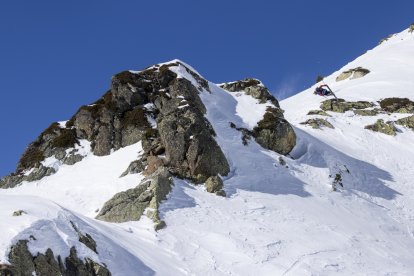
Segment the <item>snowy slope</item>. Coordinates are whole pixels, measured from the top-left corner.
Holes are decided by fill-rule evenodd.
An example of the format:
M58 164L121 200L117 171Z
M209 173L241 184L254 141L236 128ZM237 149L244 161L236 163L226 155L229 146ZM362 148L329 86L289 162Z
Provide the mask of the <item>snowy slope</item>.
M307 111L318 108L323 98L313 95L313 87L281 102L286 118L294 127L299 140L290 157L282 157L287 165L280 164L280 155L262 148L252 140L247 146L242 144L241 133L229 126L229 122L250 129L261 119L269 102L261 105L254 99L242 93L229 93L210 81L210 92L204 91L199 94L207 110L206 116L217 134L216 139L229 162L231 171L223 180L227 198L205 192L204 186L196 186L185 180L175 179L173 190L160 208L162 219L168 224L165 229L155 232L149 219L144 216L139 222L109 223L95 220L96 211L117 192L136 186L143 177L140 173L119 178L130 162L139 156L141 149L140 143L115 151L110 156L98 157L90 154L74 166L58 165L58 172L39 181L27 183L12 189L0 190L0 229L4 229L0 238L0 263L5 263L11 245L20 239L29 239L32 234L38 239L29 243L32 253L43 252L50 246L56 254L67 256L72 245L81 249L79 255L106 264L113 275L386 275L412 275L414 271L414 171L414 132L401 127L397 136L393 137L363 129L365 125L372 123L378 118L391 119L409 116L404 114L369 117L356 116L352 113L331 113L328 119L336 129L315 130L299 124L309 118ZM414 101L414 36L404 31L344 67L325 79L338 96L347 100L360 100L375 101L387 97L408 97ZM70 225L71 220L96 240L98 255L77 241L77 234ZM367 68L372 72L362 78L337 82L335 78L342 71L360 66ZM343 173L344 188L339 192L331 192L332 176L339 172ZM179 65L170 69L197 85L197 81ZM28 213L15 217L11 214L18 209Z

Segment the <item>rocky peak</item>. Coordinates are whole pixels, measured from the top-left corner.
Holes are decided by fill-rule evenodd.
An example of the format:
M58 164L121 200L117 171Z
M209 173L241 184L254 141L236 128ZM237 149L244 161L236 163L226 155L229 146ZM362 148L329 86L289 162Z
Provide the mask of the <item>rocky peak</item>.
M1 180L0 187L6 188L15 186L24 181L37 180L56 172L55 168L48 167L45 160L53 159L60 163L73 164L82 160L88 150L98 156L108 155L114 151L141 141L144 152L140 159L133 161L123 176L129 173L140 172L147 177L137 187L118 194L105 204L97 218L115 222L133 220L138 220L146 208L150 207L155 210L150 216L159 228L164 224L158 217L157 206L164 199L171 189L173 176L190 180L194 183L202 183L214 178L216 183L221 183L220 177L229 174L230 167L222 150L215 140L216 134L211 124L206 118L206 107L200 97L200 93L211 93L209 82L188 65L178 60L174 61L155 65L140 71L124 71L112 76L110 89L100 99L89 105L82 106L67 122L53 123L28 147L20 160L16 173ZM268 103L267 111L254 129L248 130L236 128L249 137L253 136L257 142L265 148L284 154L289 153L296 143L296 137L292 127L285 119L277 101L258 79L246 79L240 81L222 84L222 88L230 92L242 92L263 103ZM247 137L243 143L247 145Z

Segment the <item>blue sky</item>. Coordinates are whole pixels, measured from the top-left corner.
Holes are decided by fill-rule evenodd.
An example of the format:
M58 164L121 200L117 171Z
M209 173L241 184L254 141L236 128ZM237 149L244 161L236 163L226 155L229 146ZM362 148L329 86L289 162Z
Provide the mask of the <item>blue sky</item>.
M284 97L298 92L313 84L318 74L327 75L341 67L377 44L379 40L389 34L401 31L414 21L414 1L407 1L308 1L304 0L278 1L215 1L111 1L107 0L69 1L15 1L3 1L0 5L0 66L1 96L0 121L0 176L12 172L24 148L45 128L52 122L70 118L80 105L92 102L101 96L109 87L110 77L117 72L128 69L140 69L152 64L178 58L193 66L210 81L221 82L251 77L260 78L276 95Z

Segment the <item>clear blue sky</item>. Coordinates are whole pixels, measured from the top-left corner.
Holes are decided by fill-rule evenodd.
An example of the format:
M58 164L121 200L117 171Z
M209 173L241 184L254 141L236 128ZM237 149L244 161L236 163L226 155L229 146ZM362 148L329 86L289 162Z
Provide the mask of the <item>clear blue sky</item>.
M272 1L228 1L224 0L194 1L127 1L91 0L58 1L54 0L28 1L3 1L0 5L0 89L1 97L0 120L0 176L12 172L24 148L51 122L70 118L80 105L89 103L97 99L108 89L111 75L126 69L140 69L152 64L178 58L193 66L210 81L221 82L250 77L260 78L276 95L287 97L313 84L318 74L329 74L377 44L379 40L389 34L401 31L414 21L414 1L355 1L310 0Z

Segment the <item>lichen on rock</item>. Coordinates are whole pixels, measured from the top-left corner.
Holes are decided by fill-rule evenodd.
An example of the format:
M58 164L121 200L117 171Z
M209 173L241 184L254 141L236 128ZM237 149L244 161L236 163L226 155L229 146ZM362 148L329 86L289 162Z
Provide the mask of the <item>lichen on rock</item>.
M414 130L414 115L413 115L411 116L410 116L403 118L397 120L396 123L396 124L404 126L409 128L413 130Z
M311 110L306 114L309 115L317 115L331 117L329 114L322 110Z
M380 119L378 119L374 124L365 126L365 129L368 129L377 132L383 133L388 135L395 136L396 134L397 129L395 127L393 122L384 122L384 120Z
M269 149L281 154L288 154L293 148L296 144L296 135L292 127L283 117L283 112L281 112L279 108L269 107L266 111L262 120L258 122L257 126L253 130L253 132L256 142L266 149Z
M315 129L322 129L322 127L327 127L333 129L334 129L334 126L326 120L325 119L317 118L312 118L314 119L309 119L304 122L299 123L303 125L308 125Z

